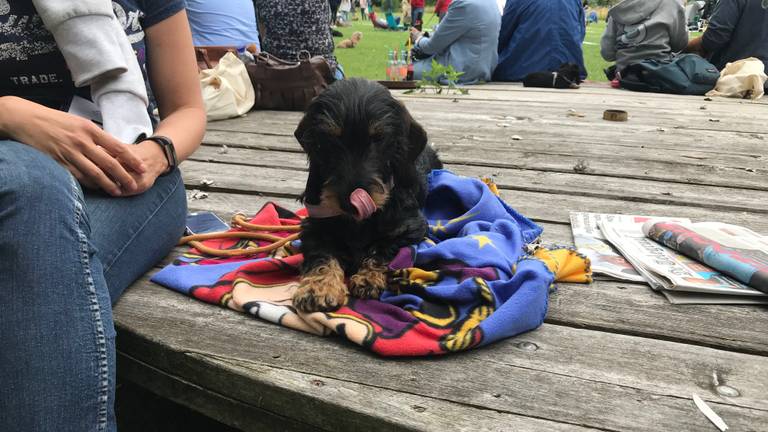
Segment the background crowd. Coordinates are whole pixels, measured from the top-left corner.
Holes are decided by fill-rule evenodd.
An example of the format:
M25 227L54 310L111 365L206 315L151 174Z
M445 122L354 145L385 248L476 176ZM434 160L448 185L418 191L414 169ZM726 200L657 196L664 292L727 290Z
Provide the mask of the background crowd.
M581 80L587 78L583 49L586 26L597 18L586 0L439 0L433 5L436 17L431 34L423 32L425 1L421 0L402 0L402 17L396 22L412 26L414 78L419 79L429 70L433 59L462 73L459 83L468 84L484 81L521 81L532 72L556 72L564 63L578 65ZM699 2L680 0L623 0L610 9L600 51L604 59L616 65L607 72L609 79L617 78L626 66L649 59L667 61L684 52L695 53L709 60L720 70L733 61L750 57L768 61L768 13L762 0L730 0ZM291 61L301 49L326 57L335 68L339 64L333 53L332 31L327 24L346 23L357 6L366 18L376 2L341 0L276 1L262 0L235 0L228 2L189 0L190 22L196 43L202 45L239 45L261 41L261 49ZM688 41L689 25L693 24L692 10L701 8L697 3L706 3L708 26L704 36ZM378 1L388 16L396 8L392 0Z

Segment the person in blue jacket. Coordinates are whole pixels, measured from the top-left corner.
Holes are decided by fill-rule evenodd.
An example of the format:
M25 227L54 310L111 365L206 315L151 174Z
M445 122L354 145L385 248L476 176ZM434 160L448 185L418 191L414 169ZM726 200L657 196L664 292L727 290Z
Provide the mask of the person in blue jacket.
M493 75L493 81L522 81L526 75L536 72L550 72L558 70L563 63L574 63L580 66L582 80L586 78L587 74L584 64L582 45L586 31L585 16L581 0L507 0L502 17L498 45L498 64Z
M419 60L414 62L414 78L418 80L431 69L431 63L433 59L442 65L451 66L457 71L463 73L457 82L461 84L472 84L481 81L490 81L492 74L497 62L497 45L501 19L497 5L495 0L453 0L444 17L431 37L426 36L416 29L411 29L411 38L414 43L413 53Z

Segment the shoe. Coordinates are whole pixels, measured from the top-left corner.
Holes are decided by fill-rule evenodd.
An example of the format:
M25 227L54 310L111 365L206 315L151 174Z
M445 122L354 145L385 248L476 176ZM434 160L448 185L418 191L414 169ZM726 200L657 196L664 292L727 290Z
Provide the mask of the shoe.
M343 37L343 33L335 29L331 28L331 30L332 36L337 37Z

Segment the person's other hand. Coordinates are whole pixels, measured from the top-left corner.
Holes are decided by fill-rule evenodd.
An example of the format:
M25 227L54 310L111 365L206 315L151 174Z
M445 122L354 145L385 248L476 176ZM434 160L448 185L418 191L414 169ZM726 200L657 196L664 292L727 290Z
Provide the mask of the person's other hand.
M417 29L413 27L411 27L410 32L410 36L412 44L415 45L420 40L423 35L424 34Z
M683 52L696 54L703 57L706 57L706 53L704 51L702 43L703 38L704 37L700 36L689 40L687 47L685 48Z
M145 173L134 173L133 176L137 186L136 191L128 195L137 195L144 192L153 186L158 176L159 176L168 170L168 163L163 150L156 142L147 140L135 145L133 153L138 156L146 167Z
M31 146L49 155L69 170L80 183L89 188L100 188L111 195L118 196L136 193L138 189L137 183L130 171L136 174L146 173L145 163L131 151L133 146L124 144L102 130L89 120L64 112L56 110L19 98L4 98L3 104L5 113L0 120L2 124L0 128L6 135L15 140Z

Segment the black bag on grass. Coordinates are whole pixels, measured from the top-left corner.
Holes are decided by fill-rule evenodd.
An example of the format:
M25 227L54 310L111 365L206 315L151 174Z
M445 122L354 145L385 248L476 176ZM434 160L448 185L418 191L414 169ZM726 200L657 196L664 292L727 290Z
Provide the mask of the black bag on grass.
M716 67L705 59L695 54L682 54L670 60L647 60L627 66L621 73L620 86L632 91L666 93L686 95L703 95L714 88L720 75Z

